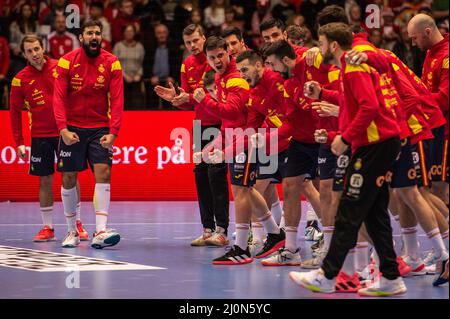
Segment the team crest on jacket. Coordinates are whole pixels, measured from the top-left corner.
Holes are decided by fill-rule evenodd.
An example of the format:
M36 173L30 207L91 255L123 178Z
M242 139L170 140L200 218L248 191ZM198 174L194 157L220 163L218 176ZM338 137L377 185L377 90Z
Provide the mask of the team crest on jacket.
M100 64L98 68L98 71L101 73L103 73L105 70L104 66L102 65L104 64Z

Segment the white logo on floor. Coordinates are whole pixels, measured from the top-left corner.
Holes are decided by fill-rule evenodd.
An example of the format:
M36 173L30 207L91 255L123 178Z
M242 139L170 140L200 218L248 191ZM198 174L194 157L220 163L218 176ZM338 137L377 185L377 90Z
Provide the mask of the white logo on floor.
M67 272L68 269L75 269L78 271L90 271L113 270L164 270L165 268L117 261L65 254L14 247L0 245L0 266L22 269L40 272Z

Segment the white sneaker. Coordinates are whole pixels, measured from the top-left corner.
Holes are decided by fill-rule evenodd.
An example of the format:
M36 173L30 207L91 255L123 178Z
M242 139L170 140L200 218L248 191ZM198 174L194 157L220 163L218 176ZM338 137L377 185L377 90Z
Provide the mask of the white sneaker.
M205 239L205 244L208 246L216 246L220 247L225 246L229 244L229 242L225 234L225 229L221 228L222 227L217 226L215 232L209 237Z
M301 267L305 269L317 269L321 267L324 259L328 252L327 250L323 249L319 249L313 258L310 259L303 262L302 261Z
M318 226L318 222L317 221L313 221L310 225L305 228L305 230L304 239L307 241L318 241L323 237L323 233L321 231Z
M97 232L99 233L94 233L91 245L91 247L98 249L101 249L105 247L112 246L116 245L120 240L120 234L116 232L117 231L110 229L106 229L108 230Z
M385 297L403 294L407 291L407 289L401 276L393 280L389 280L385 277L381 276L374 284L366 288L361 288L363 289L358 290L358 294L362 296L366 296Z
M253 242L249 245L249 249L252 256L256 256L256 254L260 252L263 248L264 247L264 243L261 241L251 241Z
M409 266L411 267L411 272L409 272L406 276L406 277L413 276L420 276L425 275L428 273L425 269L425 265L422 259L419 257L415 259L408 255L404 256L402 256L403 261Z
M210 238L212 235L213 234L211 229L207 228L204 228L203 233L202 235L195 239L191 242L191 246L199 247L200 246L206 246L206 239Z
M65 238L62 242L62 244L61 246L65 248L73 248L79 245L80 243L80 239L79 235L77 231L69 231Z
M274 254L272 256L262 260L261 264L265 266L300 266L301 264L301 258L299 253L299 249L297 249L294 253L289 250L283 247L284 248L281 248Z
M335 293L335 278L330 280L325 277L323 271L320 267L319 269L307 272L289 272L289 278L302 287L310 290L314 292L325 293Z
M428 275L434 275L435 273L436 264L438 261L438 259L435 253L435 251L433 247L432 249L427 252L423 261L425 265L425 270Z

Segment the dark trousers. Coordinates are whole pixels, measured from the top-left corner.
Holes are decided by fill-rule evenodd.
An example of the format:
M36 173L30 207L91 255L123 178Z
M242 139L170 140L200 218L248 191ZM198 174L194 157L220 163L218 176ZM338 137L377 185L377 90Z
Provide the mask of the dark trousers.
M391 173L387 173L393 167L400 150L400 141L397 137L372 145L358 148L352 157L346 173L343 193L339 205L335 221L335 227L328 253L323 262L322 268L326 278L331 279L337 276L343 264L349 250L356 246L358 232L363 222L364 222L368 232L373 241L377 253L380 259L380 270L385 278L392 280L400 276L397 266L396 255L393 247L392 230L387 209L389 201L389 193L388 186L385 180L390 178Z
M227 173L228 175L228 167L226 163L216 164L208 164L203 162L196 165L194 172L200 212L202 224L204 228L209 228L214 230L216 225L222 227L226 233L229 225L229 195ZM207 141L202 141L202 149L211 141L205 140ZM211 126L202 126L201 128L202 132ZM215 127L220 129L220 126L214 126Z

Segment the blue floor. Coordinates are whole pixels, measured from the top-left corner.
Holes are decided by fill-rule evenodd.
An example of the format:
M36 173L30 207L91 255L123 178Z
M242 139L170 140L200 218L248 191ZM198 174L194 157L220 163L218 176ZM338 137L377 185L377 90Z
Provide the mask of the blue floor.
M54 223L58 241L49 243L34 243L30 240L40 227L41 221L37 203L0 203L0 246L16 247L103 259L163 268L159 269L131 270L85 271L79 273L79 288L68 288L67 283L72 273L62 272L41 272L0 266L0 299L11 298L120 298L203 299L213 298L228 299L244 299L359 298L356 294L344 294L324 295L312 293L298 287L290 281L287 274L299 267L263 267L257 260L252 264L240 266L213 266L210 261L224 252L224 248L190 247L189 242L201 233L197 204L193 202L112 202L108 227L117 229L123 238L117 246L100 250L91 249L88 242L82 242L80 246L74 249L65 249L60 246L60 240L64 237L66 230L61 203L55 203ZM431 287L432 276L405 278L409 293L399 298L449 299L448 285L439 288ZM90 234L94 231L94 216L91 203L82 203L82 219ZM299 239L303 254L307 257L311 243ZM431 247L421 232L420 239L424 251ZM234 222L230 227L230 234L234 229ZM302 220L301 233L305 226ZM233 210L230 218L234 220ZM396 226L395 234L399 233Z

